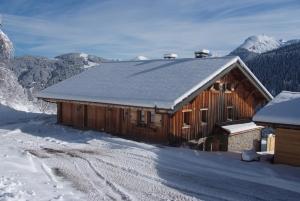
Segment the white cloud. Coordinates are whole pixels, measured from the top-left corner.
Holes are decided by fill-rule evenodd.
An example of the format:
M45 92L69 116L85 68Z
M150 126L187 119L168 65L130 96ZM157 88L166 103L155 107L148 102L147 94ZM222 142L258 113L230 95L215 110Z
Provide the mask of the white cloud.
M171 51L176 52L182 57L189 57L193 55L193 51L201 48L207 48L219 53L227 53L238 45L248 36L261 33L287 39L299 37L300 29L299 6L289 5L287 1L267 0L260 6L261 1L235 1L135 1L107 1L95 4L84 4L77 10L71 9L60 14L51 14L51 10L44 15L30 17L8 14L4 15L7 30L12 33L13 39L16 45L20 44L20 48L27 49L28 54L49 55L54 56L65 52L84 51L106 57L125 58L132 58L140 54L150 57L160 57L164 53ZM281 4L286 1L286 5ZM265 6L269 4L269 8Z

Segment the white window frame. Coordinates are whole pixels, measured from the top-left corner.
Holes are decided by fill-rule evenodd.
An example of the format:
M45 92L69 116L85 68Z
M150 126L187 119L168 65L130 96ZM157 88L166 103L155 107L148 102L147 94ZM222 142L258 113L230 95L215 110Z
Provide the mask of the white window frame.
M199 113L200 117L201 125L207 125L208 123L208 108L201 108L200 111L200 115ZM206 122L203 122L202 119L202 112L205 111L206 111Z
M183 119L182 118L183 122L182 121L183 125L182 128L190 128L191 124L186 124L185 123L185 113L190 113L189 122L190 123L192 122L190 122L192 117L191 118L192 112L192 110L191 109L187 109L182 111Z
M227 109L226 113L226 117L227 121L233 121L234 117L233 119L234 115L234 107L232 106L227 106L226 109ZM229 119L231 118L227 118L229 117L228 113L229 115L228 110L231 109L232 111L231 117L233 118Z

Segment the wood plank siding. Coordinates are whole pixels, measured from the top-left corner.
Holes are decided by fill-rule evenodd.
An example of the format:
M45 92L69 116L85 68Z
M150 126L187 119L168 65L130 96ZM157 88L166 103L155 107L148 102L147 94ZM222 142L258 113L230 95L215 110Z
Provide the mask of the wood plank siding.
M300 130L291 129L277 128L276 131L275 149L274 162L276 163L280 163L298 166L300 166Z
M254 114L256 109L263 106L266 102L265 98L260 93L240 71L239 69L233 69L233 70L220 79L217 83L222 87L230 86L230 88L234 88L234 90L228 91L212 89L213 85L201 93L189 103L185 105L170 118L170 133L173 138L172 141L179 141L205 137L213 133L216 124L234 120L251 119ZM183 113L188 110L190 111L191 121L189 126L183 126ZM202 110L207 110L207 122L202 122L201 115ZM232 116L229 120L228 111L232 111Z
M126 138L132 138L138 140L166 143L168 138L167 134L168 132L168 114L161 114L155 113L155 117L152 122L147 122L144 124L139 123L137 119L137 114L140 109L132 108L125 108L107 107L67 102L60 102L58 108L58 116L62 116L60 123L65 125L72 126L83 129L88 129L106 132ZM144 111L148 114L155 111L148 109ZM149 116L144 118L148 119L152 117Z
M235 68L228 73L214 84L202 92L191 101L175 112L170 114L170 111L157 108L144 108L125 106L114 106L107 104L92 104L68 101L56 101L58 105L58 122L80 128L102 131L128 138L139 140L163 143L168 142L178 142L205 137L213 133L214 128L216 124L232 120L251 119L256 109L262 106L267 102L265 97L254 86L238 68Z

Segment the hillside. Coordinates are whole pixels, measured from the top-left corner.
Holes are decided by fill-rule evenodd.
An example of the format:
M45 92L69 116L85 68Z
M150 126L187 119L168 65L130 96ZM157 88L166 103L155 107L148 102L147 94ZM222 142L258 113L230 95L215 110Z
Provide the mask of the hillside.
M52 59L51 58L36 56L30 56L14 57L13 44L7 35L0 29L0 99L0 103L19 110L32 111L38 110L45 107L42 101L37 101L34 96L36 92L63 80L80 73L90 67L92 67L106 60L100 57L83 53L71 53L60 55ZM48 111L52 111L51 106Z
M283 90L300 91L300 40L291 40L289 41L277 40L271 37L252 36L245 40L243 44L229 54L232 55L236 55L241 57L253 72L272 94L276 95Z
M58 56L54 59L50 59L45 57L32 56L28 56L18 57L11 59L7 65L9 69L13 71L16 75L20 84L26 89L30 100L33 100L33 94L41 90L58 82L68 78L77 74L83 71L87 68L98 64L105 59L98 57L80 53L70 53Z
M294 44L288 45L265 53L257 55L256 57L247 61L246 62L249 67L253 72L263 83L270 91L272 94L276 95L283 90L296 91L300 91L300 43L296 43Z

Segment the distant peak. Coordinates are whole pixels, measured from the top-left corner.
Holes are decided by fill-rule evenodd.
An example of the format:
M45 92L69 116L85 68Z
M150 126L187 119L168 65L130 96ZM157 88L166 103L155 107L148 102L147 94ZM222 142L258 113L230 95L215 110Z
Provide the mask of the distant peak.
M13 44L5 33L0 29L0 59L9 59L13 57L13 55L14 51Z
M272 37L265 35L255 35L247 38L244 42L239 48L248 50L248 51L256 53L263 53L280 47L284 42L283 40L278 40L273 37Z
M148 60L150 59L144 56L140 55L141 56L138 56L132 59L134 61L140 61L144 60Z

